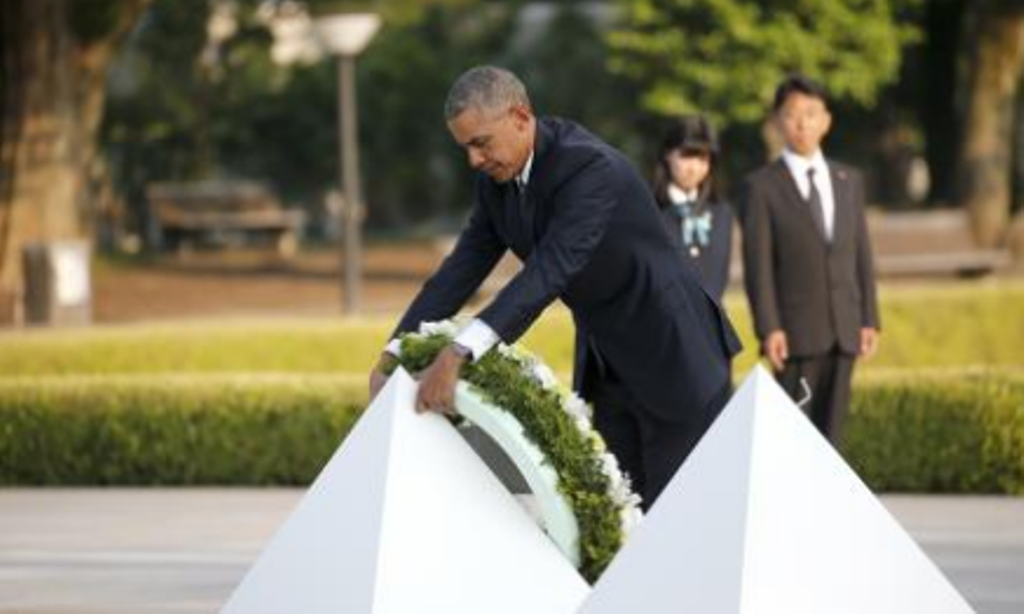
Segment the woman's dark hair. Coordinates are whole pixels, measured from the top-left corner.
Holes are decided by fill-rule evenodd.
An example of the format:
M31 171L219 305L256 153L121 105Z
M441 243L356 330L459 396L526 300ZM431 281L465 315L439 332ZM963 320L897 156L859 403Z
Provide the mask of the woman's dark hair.
M821 100L827 106L828 102L827 93L821 85L806 76L799 74L792 74L783 80L778 86L775 93L773 105L773 111L777 113L785 103L790 96L797 93Z
M656 200L661 208L672 206L668 193L668 189L673 180L668 159L670 153L677 151L684 155L707 155L709 159L709 173L699 187L699 206L718 199L715 187L715 172L719 150L717 136L709 121L701 115L686 115L677 119L664 135L659 148L655 167L653 187Z

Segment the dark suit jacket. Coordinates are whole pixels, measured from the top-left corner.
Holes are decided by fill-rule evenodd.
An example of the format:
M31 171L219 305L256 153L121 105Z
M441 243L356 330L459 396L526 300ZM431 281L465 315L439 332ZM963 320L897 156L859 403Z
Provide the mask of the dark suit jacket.
M517 199L512 183L500 184L480 172L477 177L476 201L469 221L452 252L414 300L395 333L416 329L420 322L449 317L462 307L508 248L524 262L523 268L478 316L508 344L517 340L552 301L562 300L624 382L645 406L670 420L709 422L697 413L728 383L730 358L740 345L726 316L717 303L704 292L691 270L681 267L647 185L621 154L573 122L543 117L538 120L533 164L524 206Z
M824 354L837 345L843 353L854 355L859 352L859 330L863 327L879 328L879 322L872 257L866 222L863 184L859 173L848 166L828 161L835 202L833 239L830 244L823 238L785 163L781 159L752 173L745 182L740 203L744 241L743 248L746 289L753 313L756 333L762 341L774 329L786 332L790 355L803 357Z
M708 206L712 216L711 229L707 246L701 247L698 254L694 255L689 246L685 245L680 226L680 219L671 206L663 206L661 210L663 219L670 232L674 244L683 260L696 268L698 275L705 288L716 300L721 301L729 280L729 272L732 247L732 234L733 214L729 204L725 202L712 202Z

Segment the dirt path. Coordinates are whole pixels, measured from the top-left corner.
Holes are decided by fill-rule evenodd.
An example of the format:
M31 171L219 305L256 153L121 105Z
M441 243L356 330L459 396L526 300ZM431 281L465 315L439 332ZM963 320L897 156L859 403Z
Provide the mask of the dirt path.
M302 253L292 262L283 262L268 254L256 252L211 252L191 254L186 257L164 256L146 261L100 261L94 272L94 322L103 323L242 315L334 315L340 313L342 293L339 256L330 250ZM425 279L441 260L444 252L432 243L372 246L367 251L364 262L363 311L370 313L399 311L410 301Z

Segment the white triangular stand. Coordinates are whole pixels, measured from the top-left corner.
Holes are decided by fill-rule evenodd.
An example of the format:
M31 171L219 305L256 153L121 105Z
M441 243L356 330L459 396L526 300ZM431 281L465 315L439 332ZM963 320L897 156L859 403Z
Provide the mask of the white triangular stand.
M935 614L965 614L973 610L765 371L759 367L749 377L685 463L585 601L580 613L595 614L699 612L703 614L906 614L912 612Z
M416 383L399 369L360 420L221 611L225 614L416 614L430 612L451 614L508 613L568 614L575 611L590 588L447 421L437 414L417 415L413 409Z

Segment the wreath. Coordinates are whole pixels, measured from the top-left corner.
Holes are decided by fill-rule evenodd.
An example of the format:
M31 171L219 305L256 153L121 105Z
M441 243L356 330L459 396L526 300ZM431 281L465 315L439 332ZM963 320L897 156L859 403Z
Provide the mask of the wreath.
M462 379L485 400L515 418L522 427L526 438L538 447L558 476L558 489L571 507L579 528L579 572L590 582L595 582L620 548L629 532L641 520L640 497L632 492L629 479L619 468L616 458L608 452L604 440L591 424L591 409L585 402L557 380L552 370L536 356L520 347L500 344L476 361L465 364L461 372ZM420 372L430 365L441 350L452 342L459 330L455 322L445 321L422 324L418 331L402 334L400 364L411 373Z

